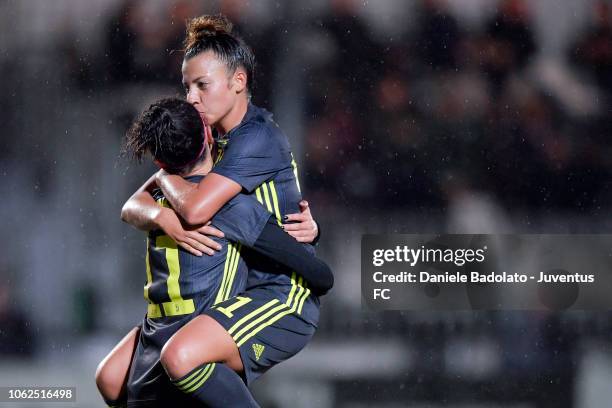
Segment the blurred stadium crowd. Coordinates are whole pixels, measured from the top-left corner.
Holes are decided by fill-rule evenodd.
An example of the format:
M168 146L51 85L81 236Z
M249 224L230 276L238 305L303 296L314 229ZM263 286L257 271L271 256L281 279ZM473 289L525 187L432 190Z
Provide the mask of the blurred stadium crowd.
M607 313L528 313L512 312L414 313L372 313L359 309L359 239L365 232L605 232L611 199L612 153L612 3L602 0L582 1L572 4L586 16L581 26L562 26L572 19L544 19L547 10L525 0L501 0L494 2L429 0L379 2L398 17L375 25L376 16L363 11L377 6L350 0L316 1L313 6L296 2L192 1L96 0L89 6L96 11L94 29L87 28L93 16L74 22L58 19L56 41L32 49L41 54L18 53L8 45L0 59L5 78L0 89L0 106L5 110L2 159L8 212L18 214L0 225L14 234L1 242L8 252L19 255L0 261L7 278L0 281L0 355L32 355L49 352L44 343L61 332L56 344L105 331L113 334L100 350L104 350L139 317L144 301L138 296L143 277L141 253L143 238L118 222L119 207L152 168L122 170L116 163L122 133L131 119L151 99L181 92L181 52L185 18L203 13L222 12L232 20L257 57L255 103L274 112L296 150L305 193L324 231L319 253L335 267L338 284L334 293L325 299L320 330L310 354L279 373L297 378L294 387L305 387L305 397L332 395L316 406L405 406L397 401L428 401L435 406L597 407L609 392L602 386L591 403L584 356L610 352L612 321ZM272 372L260 387L261 398L282 407L273 382L282 380ZM35 316L51 306L70 311L72 318L43 321ZM3 3L3 23L30 7L9 1ZM463 5L485 8L477 21L460 17ZM55 254L68 248L77 254L60 260ZM53 241L58 232L65 241L58 250ZM558 47L552 51L541 43L552 40ZM117 303L134 313L117 313ZM102 271L109 282L95 282ZM557 33L565 32L563 41L554 42ZM62 273L63 284L51 277Z
M505 0L477 27L462 25L443 0L414 1L410 11L416 15L416 23L395 35L376 36L369 23L360 16L360 2L348 0L333 0L328 8L297 22L288 5L276 5L290 15L252 21L240 1L221 1L220 10L229 16L254 50L258 64L254 102L273 110L282 62L292 48L298 48L303 74L283 86L299 87L304 116L305 179L310 192L316 194L317 201L337 203L340 192L342 205L365 201L376 202L375 209L422 207L444 207L450 196L469 186L486 192L509 209L576 209L587 212L598 209L611 196L606 184L610 176L611 158L607 134L610 128L609 100L612 94L612 33L610 4L604 0L593 4L592 21L567 44L563 58L552 64L543 61L531 10L525 0ZM124 1L106 24L104 54L84 56L73 50L69 68L73 77L85 91L104 78L110 88L127 83L162 83L176 87L179 83L184 19L208 10L203 3L187 1L168 2L165 14L146 15L150 5L140 0Z

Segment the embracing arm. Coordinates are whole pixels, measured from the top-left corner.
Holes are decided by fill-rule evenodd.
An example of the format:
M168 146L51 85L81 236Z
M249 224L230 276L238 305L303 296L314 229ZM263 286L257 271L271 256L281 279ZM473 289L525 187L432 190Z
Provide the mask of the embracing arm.
M292 237L281 229L275 216L270 213L267 209L253 198L240 193L239 195L228 202L215 216L212 221L214 225L225 232L225 236L228 240L241 243L246 246L286 267L286 268L271 267L265 272L281 274L287 274L287 268L304 277L314 293L321 295L326 293L333 286L333 276L329 266L314 255L312 248L298 242Z
M153 175L129 198L123 206L121 212L121 220L131 225L140 230L147 231L161 228L160 221L164 208L157 204L150 193L155 186L155 175Z
M138 229L146 231L161 229L184 249L196 256L200 256L204 253L212 255L215 250L221 250L221 245L205 235L224 237L223 233L210 225L186 225L176 214L173 209L160 206L152 197L151 192L155 186L155 174L127 200L122 209L121 214L122 220Z
M206 223L231 199L242 191L241 185L226 177L215 173L210 173L196 185L187 181L183 178L160 170L157 174L157 182L160 186L165 196L174 208L186 222L193 225ZM315 244L318 240L320 231L317 224L311 214L308 201L303 200L299 203L300 213L286 215L285 221L293 222L284 224L285 231L299 242Z
M307 251L305 247L280 229L276 223L274 218L270 218L252 248L258 252L271 258L303 276L312 288L314 293L320 296L325 294L332 288L334 281L333 273L328 265L313 254Z
M156 175L158 184L164 193L165 196L176 211L187 223L194 225L207 223L219 210L225 204L243 189L240 185L227 177L214 173L210 173L196 185L187 181L181 177L176 175L172 175L161 169Z

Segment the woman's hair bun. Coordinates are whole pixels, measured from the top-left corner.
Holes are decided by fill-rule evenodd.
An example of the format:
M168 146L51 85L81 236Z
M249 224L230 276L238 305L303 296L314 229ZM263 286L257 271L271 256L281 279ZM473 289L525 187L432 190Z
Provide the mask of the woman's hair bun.
M214 36L222 34L231 34L234 25L223 15L218 15L205 15L194 18L188 21L187 26L187 33L184 44L186 50L190 49L200 40L208 36Z

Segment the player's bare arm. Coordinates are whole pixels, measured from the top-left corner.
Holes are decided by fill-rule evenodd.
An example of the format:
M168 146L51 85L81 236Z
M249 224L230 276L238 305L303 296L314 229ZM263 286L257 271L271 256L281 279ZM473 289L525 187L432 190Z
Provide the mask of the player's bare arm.
M185 180L180 175L173 175L168 173L162 169L156 173L156 179L157 183L172 206L183 219L188 223L193 225L204 224L210 221L223 205L240 192L242 188L239 184L228 178L214 173L210 173L201 181L196 185Z
M149 192L156 186L154 175L134 193L123 206L121 213L122 220L138 229L146 231L157 229L161 229L174 240L184 249L196 256L211 255L217 250L221 249L221 245L208 236L223 237L223 232L209 225L190 225L183 220L170 208L166 208L157 204Z
M170 174L161 169L156 175L156 181L175 210L190 224L202 224L208 222L223 205L241 191L241 186L227 177L210 172L198 185L190 183L180 176ZM319 233L318 226L312 216L308 202L304 200L300 202L300 213L288 214L285 221L284 229L299 242L312 243L317 237Z
M152 176L129 198L123 206L121 212L121 220L140 230L148 231L160 228L159 222L164 208L158 205L150 194L151 189L155 187L155 177Z

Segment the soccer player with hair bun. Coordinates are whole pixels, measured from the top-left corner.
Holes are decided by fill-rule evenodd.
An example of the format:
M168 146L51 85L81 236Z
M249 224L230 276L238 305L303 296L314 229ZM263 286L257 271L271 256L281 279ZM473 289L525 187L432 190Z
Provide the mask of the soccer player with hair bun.
M187 101L194 107L204 124L213 128L215 135L215 153L213 170L196 183L173 171L174 164L156 160L161 170L126 203L122 217L128 222L142 229L160 229L172 237L171 222L161 221L151 193L151 184L157 185L171 209L189 225L201 226L216 218L227 203L241 195L264 207L276 225L282 228L300 242L310 243L318 236L318 229L302 199L297 174L297 168L286 137L273 120L270 113L252 104L250 98L255 63L253 54L245 43L232 33L232 24L224 16L201 16L188 22L182 71ZM168 376L176 388L204 406L257 406L246 386L274 365L291 357L303 348L315 332L319 317L319 294L308 276L288 262L282 262L292 269L287 273L279 273L277 263L244 248L238 255L247 263L248 275L245 290L194 316L171 336L161 351L160 360ZM140 383L133 367L127 385L129 397L131 387ZM300 244L302 250L314 253L312 244ZM195 249L198 245L185 240L185 249ZM294 250L287 249L284 256L291 258ZM330 287L333 281L331 277L323 283ZM264 237L269 247L275 246Z

